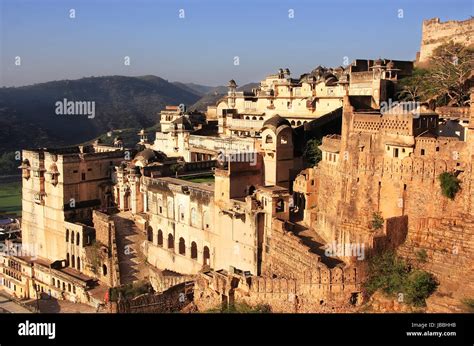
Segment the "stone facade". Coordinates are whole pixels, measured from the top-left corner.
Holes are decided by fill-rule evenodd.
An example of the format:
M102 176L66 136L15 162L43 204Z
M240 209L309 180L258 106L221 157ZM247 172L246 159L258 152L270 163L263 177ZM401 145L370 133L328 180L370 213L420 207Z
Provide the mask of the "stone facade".
M463 21L457 21L453 20L444 22L441 22L439 18L434 18L423 21L422 34L422 39L420 51L417 57L417 63L421 64L429 62L429 58L434 50L439 46L450 41L468 46L472 45L474 42L474 20L472 17Z

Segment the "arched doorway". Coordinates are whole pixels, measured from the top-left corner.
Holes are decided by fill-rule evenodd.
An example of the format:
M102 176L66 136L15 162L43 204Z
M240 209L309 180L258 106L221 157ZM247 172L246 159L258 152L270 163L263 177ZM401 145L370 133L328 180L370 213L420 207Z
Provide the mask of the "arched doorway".
M208 247L206 246L204 246L203 253L203 264L206 265L210 265L210 252Z
M186 250L185 246L185 242L184 238L181 237L179 240L179 254L184 255L185 255Z
M191 244L191 259L193 259L197 260L198 255L197 252L197 246L196 242L193 241Z
M157 242L158 246L163 246L163 234L162 230L158 230Z
M174 249L174 238L172 234L170 233L168 236L168 245L167 243L168 249Z
M149 242L153 242L153 230L151 226L148 226L147 229L147 239Z

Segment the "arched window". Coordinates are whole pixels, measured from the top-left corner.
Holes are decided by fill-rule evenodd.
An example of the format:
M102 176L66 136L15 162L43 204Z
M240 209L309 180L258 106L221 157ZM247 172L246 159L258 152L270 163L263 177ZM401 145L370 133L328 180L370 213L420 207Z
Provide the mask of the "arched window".
M162 230L158 230L157 244L160 246L163 246L163 234Z
M153 242L153 230L151 226L148 226L147 229L147 239L149 242Z
M76 245L79 245L80 243L80 235L78 232L76 235Z
M208 211L204 211L203 214L203 229L209 229L210 225L209 215Z
M197 250L197 246L196 242L193 241L191 244L191 258L197 260L197 255L198 257Z
M71 267L74 268L75 266L75 255L72 255L71 260Z
M259 117L259 120L262 121L265 119L263 117Z
M103 276L106 276L107 274L107 268L106 264L103 264L102 269Z
M255 186L252 185L248 187L248 193L246 194L250 195L253 195L256 189Z
M266 143L273 143L273 137L271 135L267 135L266 138Z
M179 240L179 254L184 255L185 255L186 250L185 247L185 242L184 238L181 237Z
M77 269L80 270L81 270L81 262L80 257L77 257Z
M161 214L163 213L163 202L161 198L159 198L157 202L158 209L158 213Z
M179 208L179 220L182 222L186 221L185 220L185 209L183 205L181 204L180 203L178 210Z
M295 125L295 121L293 119L291 122L292 127L293 126Z
M196 208L192 208L191 211L191 225L193 226L197 226L197 213Z
M210 255L209 248L206 246L205 245L203 252L203 264L206 265L210 265Z
M168 249L174 249L174 238L172 234L170 233L168 236Z
M74 231L71 231L71 243L74 243Z
M69 229L66 229L66 242L70 241L69 240Z
M299 126L301 126L301 121L297 121L296 125Z
M69 253L67 253L66 258L66 266L69 266L70 262L70 257Z

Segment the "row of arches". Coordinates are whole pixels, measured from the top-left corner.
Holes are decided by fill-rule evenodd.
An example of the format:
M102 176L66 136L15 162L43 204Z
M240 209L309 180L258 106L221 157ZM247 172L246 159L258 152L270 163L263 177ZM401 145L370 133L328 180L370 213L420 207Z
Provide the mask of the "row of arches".
M68 254L67 252L66 258L67 266L74 268L80 271L81 269L81 260L79 256L76 257L75 255L70 256L69 252Z
M309 122L307 121L303 121L303 122L298 120L298 121L293 120L289 123L293 126L300 126L305 124Z
M169 219L174 219L182 223L190 222L191 226L204 229L210 229L210 216L209 211L205 210L200 214L196 208L197 207L192 207L190 211L190 216L187 212L186 208L183 204L178 205L178 214L176 218L175 217L175 212L174 205L173 201L168 201L167 206L167 215ZM161 198L158 198L157 202L158 210L158 214L164 214L163 207L163 202Z
M66 229L66 242L68 242L70 241L73 245L75 240L76 241L76 245L79 245L80 243L80 236L79 232L75 234L75 232L73 231L69 232L69 229Z
M257 118L256 116L249 117L251 116L245 116L244 119L247 120L257 120L262 121L265 119L261 116Z
M192 241L189 251L190 258L194 260L198 260L198 249L196 241ZM178 254L185 256L187 251L186 244L184 238L180 236L178 243ZM203 246L203 265L210 265L210 251L208 246ZM166 243L167 249L175 249L175 240L173 235L169 232ZM163 234L162 230L158 230L157 235L156 244L161 247L165 246L164 245L164 241ZM152 243L154 243L154 237L153 230L150 225L147 229L147 240Z

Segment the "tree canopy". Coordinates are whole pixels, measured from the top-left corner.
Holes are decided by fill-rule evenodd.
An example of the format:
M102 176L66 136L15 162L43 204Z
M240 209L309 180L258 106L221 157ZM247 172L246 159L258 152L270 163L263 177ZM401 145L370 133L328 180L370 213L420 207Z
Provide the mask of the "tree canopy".
M434 103L437 106L463 106L468 104L469 100L469 90L472 84L474 67L474 49L451 41L436 48L433 53L426 68L416 68L412 76L401 80L400 84L401 88L399 95L400 99L408 101L417 101Z

